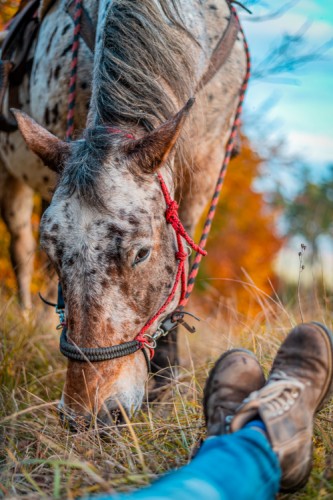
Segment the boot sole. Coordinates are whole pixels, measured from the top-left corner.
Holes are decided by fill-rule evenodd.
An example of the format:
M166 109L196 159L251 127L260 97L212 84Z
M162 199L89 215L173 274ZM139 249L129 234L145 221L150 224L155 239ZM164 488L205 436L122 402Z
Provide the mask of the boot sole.
M328 348L328 352L330 352L330 357L331 363L330 362L331 371L331 375L328 379L326 388L324 389L324 393L322 398L318 404L316 411L316 413L322 409L327 401L329 400L332 394L333 390L333 335L331 331L327 327L322 324L318 322L311 322L316 326L325 332Z

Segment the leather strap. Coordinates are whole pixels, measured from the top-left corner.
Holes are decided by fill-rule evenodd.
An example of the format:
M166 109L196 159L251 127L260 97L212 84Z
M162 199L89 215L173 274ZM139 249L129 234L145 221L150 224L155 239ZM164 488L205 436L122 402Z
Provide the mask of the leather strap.
M0 60L0 109L2 109L2 105L6 91L9 81L9 75L11 70L14 64L10 61L4 60Z
M82 12L81 23L80 35L92 53L94 53L95 42L96 34L96 27L92 21L87 11L83 6ZM66 5L65 9L73 21L74 23L75 0L69 0Z
M18 46L20 46L21 42L22 33L25 29L28 22L33 18L35 13L36 13L40 3L40 0L32 0L21 10L17 13L10 23L8 34L3 42L2 47L1 59L12 59L12 55L13 49L17 49Z
M8 88L8 108L12 107L16 108L20 107L19 98L19 86L28 70L29 64L28 58L30 49L33 41L36 37L39 26L38 20L36 16L37 9L41 0L31 0L22 8L23 2L18 12L12 20L6 37L3 43L0 64L0 130L9 133L17 130L17 123L10 111L8 117L4 116L3 111L3 106L4 96Z
M14 66L10 74L10 85L17 86L21 84L25 74L27 73L27 66L29 62L29 53L31 46L37 35L38 30L40 25L38 21L37 17L33 17L25 27L23 35L20 40L19 44L16 48L13 60Z
M197 92L207 84L211 80L226 61L230 55L238 34L240 28L238 20L231 10L230 14L230 18L226 29L215 48L210 59L208 68L203 75L197 86L196 91Z
M2 114L3 104L7 89L8 89L10 73L13 67L13 63L9 61L4 61L0 60L0 131L3 131L7 133L13 132L17 129L17 125L16 121L12 115L7 117ZM18 96L11 95L11 89L9 95L10 106L15 106L17 108ZM18 91L17 86L15 91Z

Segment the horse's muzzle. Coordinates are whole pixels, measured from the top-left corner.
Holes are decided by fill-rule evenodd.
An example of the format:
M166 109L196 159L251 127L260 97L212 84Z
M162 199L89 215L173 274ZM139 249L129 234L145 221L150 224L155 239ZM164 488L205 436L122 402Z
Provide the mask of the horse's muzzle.
M96 415L90 413L78 414L68 407L62 404L58 405L58 411L61 424L67 428L72 432L78 432L87 431L90 429L96 429L101 432L107 428L125 423L125 419L124 414L125 410L120 408L113 404L108 407L105 403L103 407Z

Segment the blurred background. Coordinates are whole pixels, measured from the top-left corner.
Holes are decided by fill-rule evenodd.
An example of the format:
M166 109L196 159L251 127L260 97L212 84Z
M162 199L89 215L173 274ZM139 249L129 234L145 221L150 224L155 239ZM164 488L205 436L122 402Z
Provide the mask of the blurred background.
M256 315L261 305L251 291L260 289L263 294L278 295L285 302L296 300L301 285L303 294L324 291L326 301L331 301L333 286L333 120L332 90L333 86L333 9L330 0L288 0L277 2L270 0L248 1L243 3L253 14L237 6L249 44L252 58L252 74L245 104L241 137L241 153L230 164L208 247L209 257L203 261L196 292L201 304L208 310L219 302L219 307L226 310L232 308L248 315ZM15 289L15 281L9 262L7 233L3 223L0 227L0 277L5 289L11 292ZM18 1L0 0L0 23L2 28L16 10ZM33 294L44 287L43 270L38 255L32 289ZM37 238L41 201L35 197L34 227Z

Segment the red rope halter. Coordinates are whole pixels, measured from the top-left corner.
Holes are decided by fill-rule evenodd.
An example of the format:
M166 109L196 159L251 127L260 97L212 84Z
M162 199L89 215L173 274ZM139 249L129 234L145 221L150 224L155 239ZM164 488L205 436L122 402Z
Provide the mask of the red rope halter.
M151 359L154 353L155 341L146 332L163 313L175 297L180 282L181 284L180 300L176 310L181 311L186 305L193 290L202 257L206 255L205 247L215 213L234 145L235 138L240 124L240 117L251 70L249 49L244 32L240 25L236 9L230 5L231 15L234 15L239 25L239 29L242 34L247 63L245 76L240 91L238 104L230 135L226 146L226 150L212 199L199 244L195 244L186 231L179 218L178 211L178 205L171 197L162 175L158 173L158 177L166 205L165 215L167 223L171 224L175 232L178 246L175 257L178 262L178 267L174 283L169 295L164 303L149 321L143 327L135 339L140 342L141 348L149 347ZM72 140L74 117L79 40L81 27L82 7L82 0L75 0L75 23L74 38L72 48L72 59L66 135L67 140ZM187 282L186 281L185 261L188 256L184 249L183 238L196 253ZM122 130L112 127L108 127L110 133L123 133ZM124 134L128 138L135 138L130 134Z
M171 197L169 191L161 174L157 173L158 177L166 205L165 215L167 223L171 224L175 232L177 241L177 252L175 253L175 257L178 262L178 267L174 283L171 291L168 297L164 303L151 319L146 323L135 339L147 345L147 338L145 337L145 333L166 309L174 298L178 288L179 283L181 283L181 290L180 303L185 299L187 287L186 282L185 262L188 256L187 252L185 252L183 239L187 242L190 247L198 253L203 256L207 254L207 252L194 242L187 233L179 218L178 209L178 204ZM154 351L151 348L151 357Z

